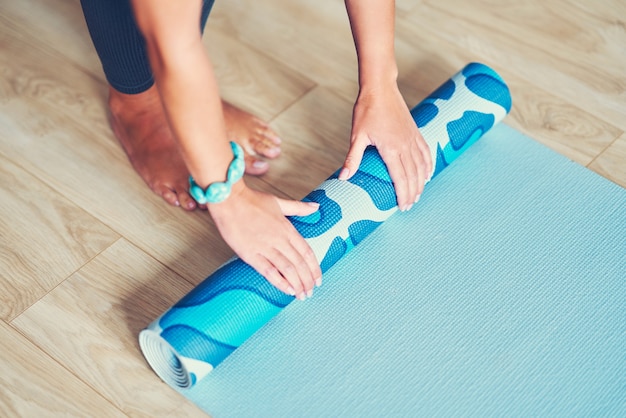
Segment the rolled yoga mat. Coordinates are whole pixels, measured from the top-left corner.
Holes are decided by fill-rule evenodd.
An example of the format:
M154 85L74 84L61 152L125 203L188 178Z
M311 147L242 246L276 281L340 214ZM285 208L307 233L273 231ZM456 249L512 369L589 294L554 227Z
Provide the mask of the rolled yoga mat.
M291 302L295 299L277 290L248 265L235 257L221 267L141 332L139 338L141 349L148 362L162 380L175 388L188 388L195 384ZM303 199L318 202L320 206L318 212L306 217L290 217L292 223L313 249L324 273L397 210L395 192L384 162L373 146L365 151L359 170L347 181L337 180L339 170ZM430 149L435 165L431 178L436 176L486 132L505 117L511 107L511 97L508 87L497 73L483 64L470 63L414 108L411 113Z

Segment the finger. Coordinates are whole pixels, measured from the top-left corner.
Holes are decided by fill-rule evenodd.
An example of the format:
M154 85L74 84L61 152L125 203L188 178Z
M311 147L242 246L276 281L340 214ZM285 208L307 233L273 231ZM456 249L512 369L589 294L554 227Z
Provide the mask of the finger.
M296 291L290 284L280 273L276 267L266 258L259 254L255 261L251 266L256 270L277 289L291 296L296 296Z
M428 176L428 171L427 164L420 149L416 146L414 150L413 158L416 165L416 176L415 178L416 190L414 198L414 202L417 202L419 198L423 192L424 186L427 180Z
M283 248L283 253L291 262L295 267L307 297L311 297L317 277L314 277L310 267L308 263L305 259L308 245L306 241L303 249L302 244L298 244L294 245L293 242L297 242L300 240L304 241L304 239L296 232L294 227L293 233L290 238L290 246ZM301 249L305 250L302 252L299 250Z
M358 171L362 158L364 152L366 148L369 144L368 141L357 138L353 141L345 159L343 167L339 175L339 180L346 180L350 178Z
M311 274L315 286L317 287L321 286L322 274L319 262L313 250L304 238L303 239L298 233L297 236L291 240L292 244L297 251L301 254L305 261Z
M275 247L271 252L268 258L271 263L276 267L282 276L294 290L295 296L300 300L305 300L307 289L305 288L305 284L301 279L299 275L298 270L287 253L295 254L295 251L288 242L287 244L287 249L283 248L279 249Z
M319 203L315 202L303 202L299 201L276 198L279 206L284 216L307 216L315 212L319 209Z
M428 144L418 130L418 136L416 140L417 144L422 156L423 160L425 163L426 172L424 177L428 180L433 172L433 161L431 152Z
M408 203L410 200L408 193L408 180L406 177L405 171L399 153L394 155L384 155L382 156L394 185L399 209L403 211L408 207Z
M420 178L420 171L421 155L414 144L409 151L401 155L401 159L407 180L407 185L408 201L404 204L408 206L407 210L411 208L417 198Z

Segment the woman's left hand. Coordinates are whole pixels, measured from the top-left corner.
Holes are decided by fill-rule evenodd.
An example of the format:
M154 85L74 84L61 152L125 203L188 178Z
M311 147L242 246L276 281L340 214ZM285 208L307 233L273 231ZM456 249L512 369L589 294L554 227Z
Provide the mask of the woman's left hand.
M382 88L375 91L360 92L354 107L352 125L351 144L339 179L347 181L358 169L364 152L367 146L374 145L385 162L396 191L397 201L400 210L409 210L421 195L425 183L431 175L433 166L429 148L419 131L395 82L390 88Z

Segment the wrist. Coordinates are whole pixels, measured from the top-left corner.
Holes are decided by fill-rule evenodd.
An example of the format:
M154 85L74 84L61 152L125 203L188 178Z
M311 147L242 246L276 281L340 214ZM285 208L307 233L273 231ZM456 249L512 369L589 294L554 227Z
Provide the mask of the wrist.
M233 158L227 169L225 182L214 182L205 187L199 185L191 175L189 178L189 193L194 200L200 204L215 204L220 203L227 199L230 195L234 185L240 182L244 174L245 168L244 153L242 147L233 142L229 142L233 153Z
M397 84L398 72L397 67L393 66L392 68L386 69L380 69L367 71L361 71L359 74L359 95L364 95L375 94L382 91L387 91L391 88L397 88Z
M366 45L360 48L357 53L358 59L358 67L359 85L361 89L365 88L374 87L380 84L396 83L399 71L396 60L393 42L393 37L389 40L384 42L372 40Z
M225 214L230 214L234 213L233 209L233 205L240 205L247 191L250 190L243 179L242 179L232 185L230 196L218 203L211 203L207 204L207 209L213 218L221 218Z

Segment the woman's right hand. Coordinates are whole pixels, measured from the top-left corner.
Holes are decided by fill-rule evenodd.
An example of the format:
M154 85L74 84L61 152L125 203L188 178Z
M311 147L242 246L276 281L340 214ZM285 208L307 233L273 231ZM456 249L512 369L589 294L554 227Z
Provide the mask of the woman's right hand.
M283 292L303 300L312 295L313 287L321 285L322 274L319 263L312 249L285 216L306 216L315 212L320 205L313 203L281 199L275 196L257 191L246 186L244 181L240 179L233 187L230 196L221 203L208 205L208 209L225 241L241 259L252 267L277 288Z

